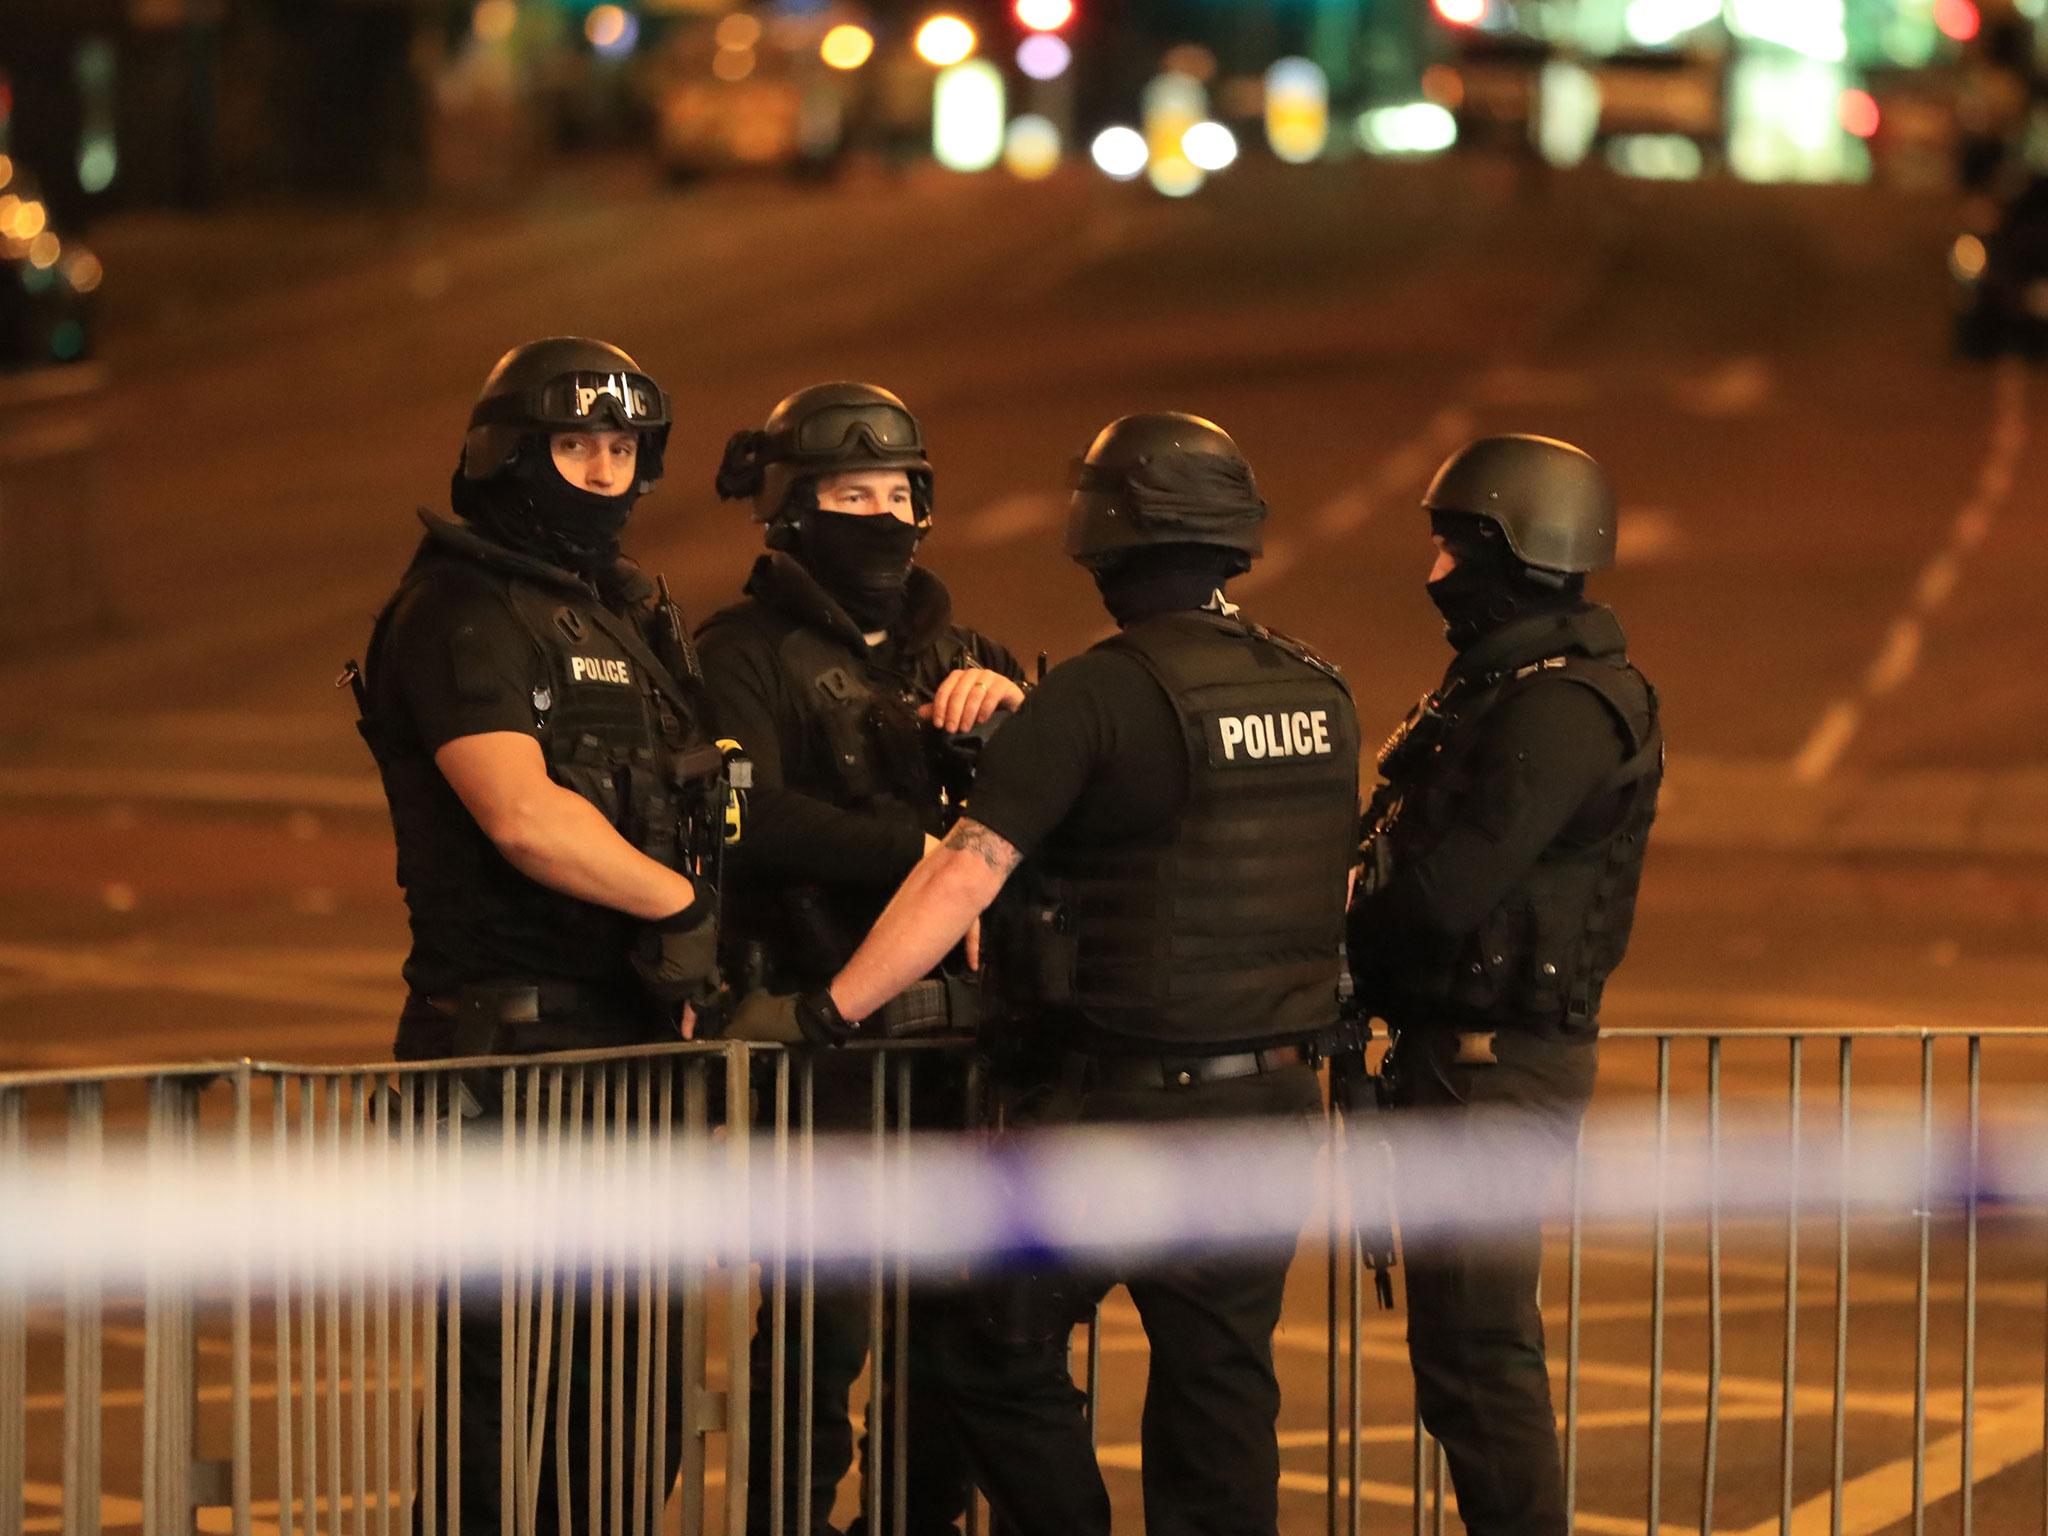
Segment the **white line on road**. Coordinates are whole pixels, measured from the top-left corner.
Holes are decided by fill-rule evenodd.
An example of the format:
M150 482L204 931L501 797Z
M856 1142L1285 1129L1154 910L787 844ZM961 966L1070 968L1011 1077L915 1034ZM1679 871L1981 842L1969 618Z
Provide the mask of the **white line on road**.
M1971 495L1954 520L1948 540L1919 573L1911 605L1920 614L1929 614L1947 602L1959 581L1963 557L1983 543L2001 506L2010 496L2028 437L2026 371L2018 359L2006 358L2000 364L1994 388L1994 419L1988 448ZM1830 774L1858 732L1865 714L1857 697L1845 697L1831 702L1790 764L1791 777L1800 784L1818 784ZM1859 698L1868 701L1893 692L1910 677L1918 663L1924 637L1922 622L1910 613L1895 621L1863 680Z

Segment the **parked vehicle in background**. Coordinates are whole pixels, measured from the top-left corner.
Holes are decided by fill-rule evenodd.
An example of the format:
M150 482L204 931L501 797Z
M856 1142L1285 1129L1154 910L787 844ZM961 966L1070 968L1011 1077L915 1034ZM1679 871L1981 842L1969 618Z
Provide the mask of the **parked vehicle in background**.
M650 75L656 156L664 172L676 181L729 172L758 171L802 176L832 174L845 148L860 71L836 71L825 64L818 53L825 32L846 18L835 9L802 15L732 12L714 22L690 20L677 25L666 38Z
M1628 51L1586 62L1600 99L1596 145L1627 136L1657 136L1690 139L1709 160L1718 156L1727 137L1725 58L1717 53L1646 49Z

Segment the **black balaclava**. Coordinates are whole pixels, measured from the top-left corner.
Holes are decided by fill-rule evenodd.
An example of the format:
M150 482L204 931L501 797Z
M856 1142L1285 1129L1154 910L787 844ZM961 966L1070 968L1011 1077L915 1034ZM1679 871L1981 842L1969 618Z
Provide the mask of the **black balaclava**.
M570 484L557 469L545 438L524 438L511 464L502 472L480 481L467 478L458 465L450 491L453 510L487 537L509 549L590 579L610 571L620 557L620 536L641 490L637 479L618 495L600 495Z
M1446 621L1445 634L1451 646L1461 651L1510 621L1529 614L1566 611L1578 605L1583 597L1584 577L1571 575L1555 586L1524 564L1508 549L1504 535L1490 519L1441 515L1432 518L1432 532L1443 538L1457 562L1451 574L1427 584L1428 596Z
M861 515L819 509L815 505L801 514L801 529L790 551L864 634L889 630L902 615L912 558L925 531L890 514Z
M1109 613L1122 628L1167 613L1203 608L1228 580L1245 569L1245 557L1237 551L1207 545L1171 544L1133 549L1090 570Z

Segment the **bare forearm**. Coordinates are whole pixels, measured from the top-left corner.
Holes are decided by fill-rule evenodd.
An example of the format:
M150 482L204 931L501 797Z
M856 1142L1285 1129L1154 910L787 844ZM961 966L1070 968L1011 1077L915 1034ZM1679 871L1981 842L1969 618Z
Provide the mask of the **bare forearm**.
M663 918L690 904L696 892L687 878L632 847L590 802L560 786L550 786L550 792L539 794L510 827L501 830L496 842L510 863L539 883L564 894L650 920Z
M998 893L1019 855L1005 840L965 818L940 846L929 852L906 879L862 944L831 984L832 998L846 1019L861 1020L930 972L965 934Z

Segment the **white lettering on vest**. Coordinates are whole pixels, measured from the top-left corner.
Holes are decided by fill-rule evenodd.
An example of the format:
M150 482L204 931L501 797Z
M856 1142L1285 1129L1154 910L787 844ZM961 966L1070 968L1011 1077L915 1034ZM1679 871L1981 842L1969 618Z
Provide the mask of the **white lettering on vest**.
M1215 747L1224 763L1332 755L1333 747L1328 709L1214 716Z
M624 659L576 656L571 659L571 681L591 681L630 686L633 680L629 664Z

